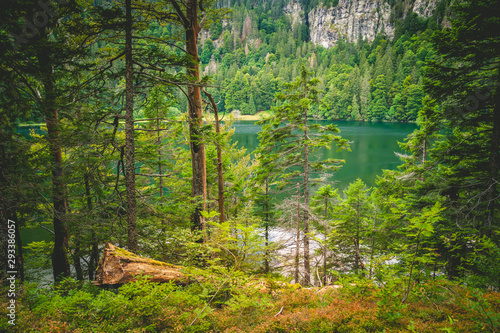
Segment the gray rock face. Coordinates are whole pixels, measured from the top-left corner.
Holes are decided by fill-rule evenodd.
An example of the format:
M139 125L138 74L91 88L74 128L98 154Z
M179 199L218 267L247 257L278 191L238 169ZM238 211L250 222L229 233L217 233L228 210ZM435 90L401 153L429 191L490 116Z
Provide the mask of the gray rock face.
M421 16L423 16L427 18L431 16L432 16L433 13L436 6L436 0L416 0L412 8L414 12Z
M344 39L349 42L355 42L360 38L371 42L379 32L385 32L386 36L392 39L394 35L394 26L390 23L391 7L385 0L340 0L337 6L328 8L321 5L315 8L308 13L308 17L310 34L310 40L314 43L329 48L335 45L339 39ZM285 13L290 19L293 25L299 22L304 23L305 21L303 9L297 0L293 0L288 3L284 9ZM431 16L435 8L437 0L415 0L411 9L419 15L426 17Z
M291 0L283 9L285 14L286 15L290 18L291 22L292 28L293 29L297 23L304 23L304 13L301 6L299 2L295 0Z
M320 6L309 12L310 34L311 41L328 48L336 44L340 38L344 38L350 42L356 42L359 38L372 41L377 34L383 31L391 39L394 34L394 28L389 22L391 11L390 5L381 1L357 0L340 0L338 6L330 8Z

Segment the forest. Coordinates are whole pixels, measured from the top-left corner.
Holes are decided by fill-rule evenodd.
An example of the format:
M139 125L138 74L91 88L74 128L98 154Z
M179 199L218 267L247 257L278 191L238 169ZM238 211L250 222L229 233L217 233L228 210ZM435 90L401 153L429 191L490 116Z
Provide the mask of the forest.
M388 23L394 31L378 27L375 37L353 40L341 35L330 48L312 41L312 13L343 8L365 0L92 0L4 0L0 5L0 289L0 332L433 332L500 332L500 3L496 0L433 0L433 12L423 17L410 9L420 0L377 0L372 15L389 8ZM351 151L355 146L339 129L338 123L414 123L417 128L400 143L399 167L380 170L372 187L361 176L342 188L331 177L350 164L334 154ZM139 270L120 283L101 283L107 250L114 245L126 264L138 262L175 270L178 277L161 283ZM235 126L243 116L256 121L259 146L251 152L235 140ZM301 8L298 21L289 8ZM335 158L318 158L327 149Z

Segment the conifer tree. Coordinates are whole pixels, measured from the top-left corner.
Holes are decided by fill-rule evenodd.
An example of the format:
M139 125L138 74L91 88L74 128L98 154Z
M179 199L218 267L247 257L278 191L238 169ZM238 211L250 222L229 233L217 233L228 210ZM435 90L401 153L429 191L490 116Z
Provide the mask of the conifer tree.
M321 161L313 159L311 155L317 148L322 147L330 148L334 142L338 150L348 148L347 140L335 134L340 132L334 125L321 126L317 124L310 124L308 120L312 107L319 103L319 92L317 88L318 80L313 78L303 65L300 72L300 76L293 82L287 84L284 93L278 94L277 98L282 104L274 108L272 116L260 122L263 126L260 136L260 146L257 151L261 155L262 165L260 172L264 173L277 172L281 177L280 183L283 188L296 188L295 184L301 184L303 201L306 211L301 213L304 236L304 284L309 285L311 281L310 274L309 231L309 188L312 182L317 181L312 175L323 177L325 173L337 170L342 160L330 159Z
M70 267L68 255L69 237L67 222L68 202L64 173L61 133L62 110L71 113L74 98L80 86L76 79L80 70L84 67L82 62L88 53L78 42L78 38L67 29L71 19L78 17L81 8L74 1L64 6L37 11L34 17L31 11L38 8L35 1L21 1L16 3L12 2L2 3L0 20L2 24L1 28L2 68L7 72L12 83L9 88L11 94L33 109L38 110L47 128L46 141L50 156L49 165L52 189L50 194L52 206L52 216L54 232L54 246L52 256L52 262L54 279L58 281L70 275ZM44 19L34 23L24 20L24 25L20 23L22 17L32 17ZM22 36L13 32L22 31ZM70 20L61 20L68 16ZM10 41L8 35L15 39ZM12 107L7 105L6 110Z
M500 178L500 35L500 7L498 1L487 0L479 2L467 1L459 3L454 7L456 18L452 23L452 27L436 33L432 39L438 58L431 62L425 79L425 91L437 101L443 101L442 109L437 111L436 115L441 124L454 129L447 132L445 137L433 146L431 156L445 168L447 181L435 185L446 193L459 225L476 225L480 232L491 237L499 226L500 212L499 190Z
M334 231L331 235L331 241L337 249L338 252L348 256L346 263L350 265L354 271L358 274L360 270L364 273L367 268L363 261L362 254L363 250L361 246L364 240L368 230L368 218L370 217L372 208L370 203L369 190L359 177L355 182L351 183L344 193L346 197L340 204L335 207L335 215L336 219Z

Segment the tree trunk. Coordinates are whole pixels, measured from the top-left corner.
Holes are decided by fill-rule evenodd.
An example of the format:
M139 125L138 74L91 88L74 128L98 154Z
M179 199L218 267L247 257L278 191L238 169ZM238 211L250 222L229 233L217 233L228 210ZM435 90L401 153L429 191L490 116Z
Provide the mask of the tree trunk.
M63 180L62 153L59 132L58 112L56 106L56 94L54 85L53 70L49 54L50 50L40 48L37 53L38 60L42 74L42 83L44 88L45 94L43 101L43 111L45 116L50 154L52 161L51 169L52 175L52 194L53 208L54 246L52 256L53 275L56 282L60 281L62 278L70 276L70 266L68 256L68 242L69 238L68 229L66 223L66 199L65 186Z
M79 234L75 235L75 247L73 257L73 264L75 268L76 273L76 277L78 281L83 281L83 272L81 264L81 247L80 249L81 243L80 239Z
M139 275L148 276L148 280L152 282L168 282L172 281L176 283L183 284L188 283L188 278L181 271L182 267L173 265L147 258L140 257L135 254L113 245L109 243L107 243L97 269L96 275L96 279L93 283L96 285L118 285L130 282L136 281Z
M91 282L94 277L95 271L99 259L98 256L98 246L97 235L94 229L93 224L91 227L91 252L89 260L88 269L88 277ZM89 173L85 173L84 177L85 193L86 198L87 202L87 209L90 215L93 209L91 194L90 189L90 177Z
M359 197L358 200L356 204L356 236L354 240L355 249L356 253L355 270L356 274L358 274L358 270L360 265L361 259L359 248L360 232L359 218L360 212L359 201Z
M160 148L161 147L161 143L160 124L159 113L157 109L157 118L156 122L157 128L157 143L159 148L158 151L158 172L160 177L159 178L159 193L161 200L163 199L164 193L163 187L162 166L162 152ZM161 203L162 207L163 206L163 202L162 200Z
M325 196L324 219L325 218L324 234L324 238L325 242L323 249L323 284L326 285L327 281L327 234L328 236L327 230L328 210L328 197Z
M309 232L309 172L308 168L309 164L308 157L308 125L307 123L308 119L307 108L304 113L304 178L304 191L304 205L306 210L303 217L304 229L304 285L309 286L311 282L310 271L310 263ZM307 81L304 77L304 98L308 97L307 96Z
M133 97L133 69L132 38L132 15L131 0L125 0L126 17L125 28L125 62L126 70L125 77L126 81L125 94L125 132L126 138L125 149L126 171L125 175L127 206L127 225L128 237L127 246L130 251L137 252L138 234L137 236L136 220L137 210L136 205L135 182L135 162L134 139L134 119L133 110L134 106Z
M214 111L215 119L216 139L217 161L218 186L218 198L219 218L219 222L222 223L225 221L224 201L224 186L223 171L222 154L220 144L220 130L218 113L218 109L216 104L211 94L207 93L204 89L204 92L208 97L212 105Z
M297 184L297 215L296 236L296 245L295 266L295 273L294 277L295 283L299 283L299 273L300 251L300 184Z
M375 206L375 214L374 219L372 232L371 249L370 261L369 276L370 280L372 278L373 270L373 265L374 251L375 233L376 228L377 212L378 206Z
M205 230L205 220L201 213L206 210L206 200L207 196L206 183L206 164L204 140L202 132L202 107L201 90L199 84L200 75L199 72L199 62L197 41L200 29L198 21L198 0L187 0L186 5L186 13L185 17L189 24L185 24L186 34L186 51L193 61L187 68L187 74L195 84L188 86L188 109L189 119L190 147L192 159L192 169L193 173L192 186L192 197L202 201L196 205L195 211L192 216L192 228L195 230Z
M264 215L265 217L265 250L264 267L264 271L265 273L269 273L270 269L269 258L269 191L268 178L266 178L265 181L265 208L266 210Z
M97 243L96 237L97 237L94 231L92 231L92 236L93 240L90 259L89 262L88 272L90 282L91 281L93 280L95 276L95 272L98 264L99 256L98 241Z
M415 265L416 257L418 253L420 244L420 237L422 230L423 229L420 229L417 235L416 243L416 248L412 261L410 268L408 282L406 288L404 297L401 303L404 303L407 299L409 295L411 289L412 275L413 269Z

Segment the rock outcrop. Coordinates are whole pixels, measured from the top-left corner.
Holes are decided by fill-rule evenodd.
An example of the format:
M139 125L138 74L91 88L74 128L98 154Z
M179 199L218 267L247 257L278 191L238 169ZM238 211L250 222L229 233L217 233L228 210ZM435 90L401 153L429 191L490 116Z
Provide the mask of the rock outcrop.
M391 6L385 2L365 0L340 0L336 7L327 8L323 6L319 6L309 12L309 23L310 37L311 41L324 47L329 48L335 45L341 37L350 42L355 42L359 39L373 40L378 33L383 32L391 39L394 34L394 28L390 22Z
M285 14L286 15L290 18L292 29L294 28L296 24L305 22L304 13L304 12L299 2L295 0L291 0L283 9Z
M436 7L436 0L416 0L413 6L412 10L419 15L424 17L427 18L433 15L433 13Z
M339 40L343 39L349 42L355 42L359 39L364 39L368 41L372 41L378 33L383 32L389 38L393 38L394 34L394 25L391 21L391 16L392 8L385 0L339 0L338 6L330 7L326 7L322 5L317 6L307 13L304 13L304 9L297 0L292 0L285 6L284 10L285 14L289 17L293 27L298 23L308 23L311 41L316 44L328 48L336 45ZM437 0L414 0L413 5L412 2L406 3L406 8L410 9L419 15L425 17L430 17L435 9Z

